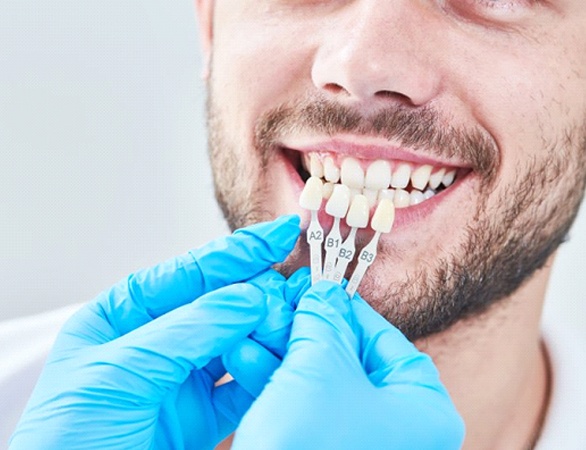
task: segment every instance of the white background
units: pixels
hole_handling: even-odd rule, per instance
[[[59,306],[88,300],[127,274],[196,246],[227,230],[215,203],[206,154],[203,112],[204,92],[200,76],[201,66],[192,0],[50,0],[0,0],[0,320],[52,309]],[[561,249],[550,292],[548,314],[584,327],[586,280],[584,267],[586,244],[586,214],[584,210],[572,233],[572,240]]]

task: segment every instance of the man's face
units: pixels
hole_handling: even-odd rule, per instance
[[[563,239],[577,211],[585,184],[586,156],[586,7],[582,0],[331,0],[221,0],[202,2],[201,16],[213,17],[209,94],[210,151],[218,198],[232,228],[296,212],[307,226],[309,214],[297,205],[306,174],[301,161],[312,152],[340,167],[349,156],[357,159],[365,173],[375,161],[386,160],[396,180],[429,164],[433,174],[456,171],[455,182],[430,189],[430,182],[416,190],[414,180],[395,193],[396,219],[392,232],[381,239],[379,255],[360,286],[359,293],[412,340],[443,330],[459,319],[480,313],[518,288],[545,261]],[[309,262],[307,246],[303,239],[282,269],[287,273]],[[358,231],[358,249],[374,235],[371,229]],[[419,204],[406,206],[422,199],[417,190],[436,194]],[[332,220],[322,214],[326,234]]]

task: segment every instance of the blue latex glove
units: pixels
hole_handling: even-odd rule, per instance
[[[303,267],[298,270],[287,280],[281,277],[266,275],[260,277],[250,282],[260,287],[268,294],[269,311],[266,320],[247,338],[239,342],[221,356],[226,369],[239,383],[246,390],[255,398],[261,393],[269,379],[270,375],[279,367],[285,354],[290,335],[295,309],[303,295],[311,287],[311,275],[309,267]]]
[[[249,227],[185,255],[131,276],[104,293],[70,319],[61,332],[11,442],[10,450],[139,449],[210,449],[234,430],[253,398],[234,381],[214,389],[214,382],[226,372],[218,357],[248,335],[263,321],[267,313],[267,293],[250,283],[234,284],[258,275],[267,280],[281,277],[269,267],[285,259],[294,246],[299,233],[299,218],[290,215],[272,222]]]
[[[301,298],[294,314],[290,340],[282,363],[276,355],[257,343],[249,340],[225,359],[227,367],[243,387],[259,396],[242,420],[232,448],[236,450],[341,449],[448,450],[461,448],[464,435],[464,425],[440,380],[438,373],[429,356],[420,352],[394,327],[357,296],[351,302],[341,286],[328,282],[321,282],[307,291]]]

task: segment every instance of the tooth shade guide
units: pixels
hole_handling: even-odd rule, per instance
[[[349,208],[351,199],[351,194],[350,189],[346,186],[342,184],[334,185],[333,190],[331,196],[327,202],[325,207],[326,213],[333,217],[337,218],[341,218],[345,217]]]
[[[341,253],[338,248],[337,254],[338,262],[335,267],[334,273],[332,274],[334,279],[339,282],[343,276],[347,266],[353,256],[355,251],[354,242],[357,228],[364,228],[368,226],[370,211],[368,201],[364,195],[359,194],[354,197],[346,216],[346,224],[351,227],[350,234],[342,246],[345,250]],[[342,253],[344,257],[350,256],[350,260],[346,260],[340,256]]]
[[[337,261],[332,279],[334,282],[341,283],[343,277],[347,269],[347,267],[354,257],[356,248],[355,247],[355,239],[358,228],[352,228],[349,234],[340,246],[338,250]]]
[[[395,216],[395,207],[392,201],[388,199],[383,199],[379,204],[376,209],[371,221],[371,228],[378,233],[389,233],[391,230],[394,222]]]
[[[311,211],[311,219],[309,227],[307,231],[307,241],[310,247],[310,258],[311,280],[312,285],[313,285],[320,281],[323,275],[322,270],[322,246],[324,238],[324,233],[318,219],[318,215],[317,211]]]
[[[311,211],[311,220],[306,235],[307,242],[310,248],[310,263],[312,284],[317,283],[322,277],[322,245],[324,237],[323,229],[318,218],[318,211],[321,207],[323,194],[323,184],[321,179],[317,177],[309,177],[299,199],[299,205],[303,208]]]
[[[323,195],[323,183],[321,179],[317,177],[310,177],[306,182],[305,186],[300,196],[299,201],[300,206],[305,209],[312,211],[316,211],[320,209],[322,201]]]
[[[349,208],[351,195],[350,190],[347,186],[340,184],[335,186],[331,197],[326,205],[326,213],[335,218],[330,232],[325,240],[326,257],[324,265],[324,271],[323,275],[324,279],[330,279],[334,272],[338,250],[342,240],[339,227],[341,218],[345,217]]]
[[[333,279],[334,270],[335,270],[337,255],[338,257],[339,248],[342,242],[342,238],[339,227],[340,223],[340,218],[335,216],[331,231],[325,239],[325,247],[326,255],[323,272],[323,279],[329,280]]]
[[[371,228],[376,231],[372,239],[360,252],[358,258],[358,263],[346,287],[346,291],[352,299],[367,270],[374,261],[377,255],[377,249],[379,240],[382,233],[389,233],[393,226],[395,214],[395,208],[393,202],[388,199],[383,199],[379,204],[373,216],[371,223]]]
[[[323,176],[338,180],[324,183],[318,175],[321,171],[318,159],[314,156],[308,160],[313,175],[308,179],[300,200],[301,205],[312,212],[311,233],[308,228],[308,240],[311,250],[312,284],[323,277],[340,282],[355,253],[355,237],[358,229],[368,226],[370,209],[379,202],[371,222],[371,227],[375,232],[373,239],[359,254],[359,260],[347,289],[350,295],[354,294],[367,269],[372,263],[376,255],[376,249],[381,233],[390,231],[392,224],[391,211],[394,219],[394,209],[416,205],[432,197],[454,183],[457,173],[457,169],[442,168],[438,170],[429,165],[420,166],[413,170],[411,165],[404,163],[398,164],[395,178],[391,170],[382,173],[390,164],[376,161],[372,164],[373,168],[365,173],[357,160],[350,158],[346,159],[342,184],[338,184],[340,174],[331,158],[326,157],[323,166]],[[319,224],[317,212],[321,207],[323,197],[327,199],[326,213],[335,218],[333,225],[326,239]],[[380,186],[387,184],[380,181],[385,177],[391,180],[391,185],[405,185],[404,188],[371,189],[367,187],[358,188],[357,185]],[[340,219],[345,216],[351,231],[346,240],[342,240],[339,228]],[[322,267],[322,245],[325,239],[326,243],[326,266]],[[351,199],[350,208],[346,207]],[[431,186],[437,186],[437,190]]]
[[[368,268],[374,261],[377,255],[377,249],[378,243],[381,233],[377,231],[371,241],[359,252],[358,263],[345,289],[350,298],[352,298],[356,292]]]
[[[358,228],[364,228],[368,225],[369,219],[370,208],[368,204],[368,201],[364,195],[359,194],[354,197],[351,203],[350,207],[346,216],[346,222],[348,226]]]

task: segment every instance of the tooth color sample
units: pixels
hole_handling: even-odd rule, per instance
[[[331,196],[328,202],[327,202],[325,210],[331,216],[339,218],[343,218],[346,214],[350,205],[351,195],[350,189],[346,185],[340,184],[335,185]]]
[[[395,215],[395,209],[394,205],[392,201],[388,199],[383,199],[379,204],[373,216],[371,223],[371,228],[375,231],[386,233],[390,232],[394,221]]]
[[[317,211],[321,206],[322,199],[323,195],[323,191],[322,182],[320,178],[316,177],[310,177],[307,181],[299,200],[299,203],[302,208],[312,211]]]
[[[353,227],[360,228],[364,228],[368,225],[369,217],[369,209],[368,201],[364,195],[359,194],[354,197],[351,204],[348,212],[346,216],[346,221],[348,226]]]

